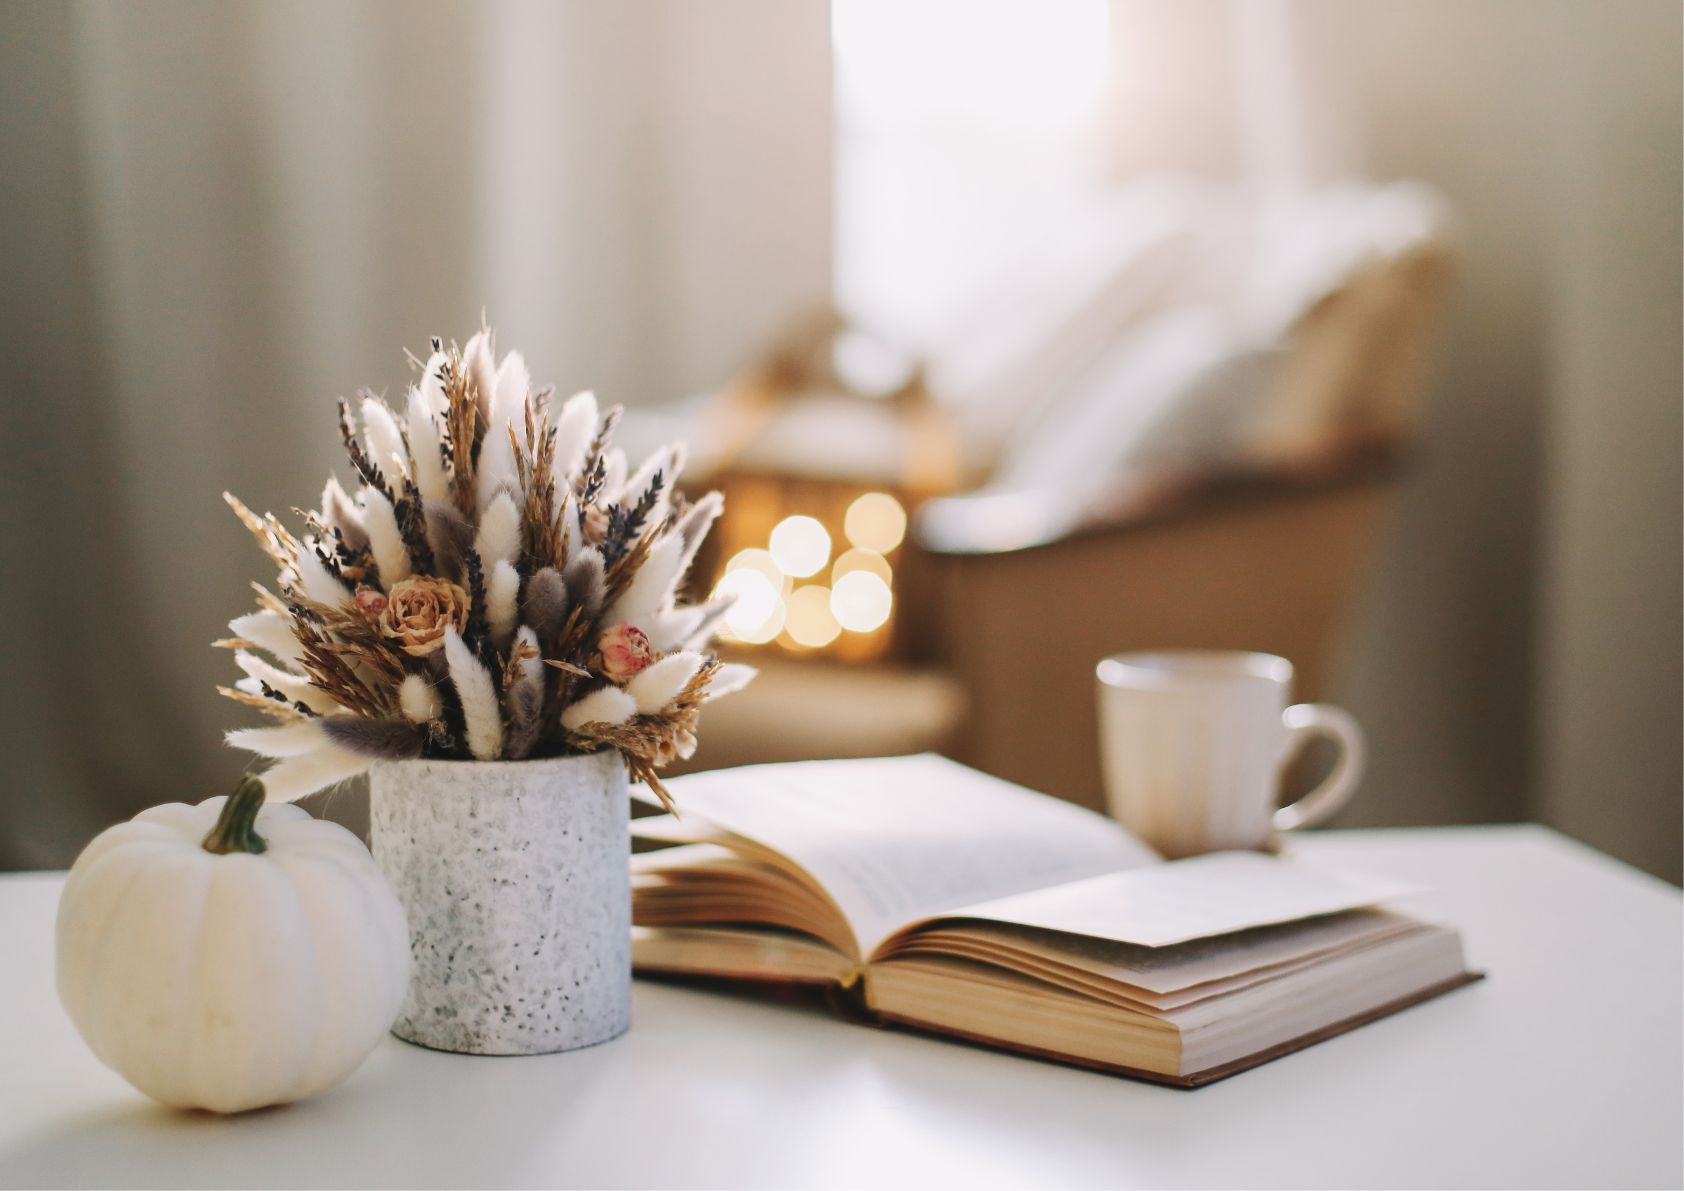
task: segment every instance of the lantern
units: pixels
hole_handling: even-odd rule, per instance
[[[735,596],[720,636],[744,648],[861,662],[893,656],[909,514],[922,500],[952,492],[957,480],[958,446],[950,424],[925,387],[921,370],[904,355],[826,312],[784,339],[762,362],[744,372],[716,396],[706,416],[713,425],[706,483],[725,494],[725,510],[697,567],[717,594]]]

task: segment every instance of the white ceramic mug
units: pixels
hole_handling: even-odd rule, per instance
[[[1227,849],[1256,849],[1268,847],[1275,833],[1322,822],[1345,804],[1361,777],[1365,751],[1362,730],[1346,711],[1323,704],[1288,704],[1294,668],[1286,659],[1268,654],[1231,651],[1168,651],[1114,655],[1097,664],[1101,748],[1109,810],[1125,827],[1166,856],[1180,857]],[[1340,757],[1326,780],[1292,805],[1277,807],[1282,769],[1315,736],[1328,736],[1340,746]]]

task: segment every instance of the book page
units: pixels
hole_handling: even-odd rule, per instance
[[[908,953],[959,951],[954,942],[972,944],[966,956],[1013,967],[1020,956],[1071,969],[1122,986],[1156,1007],[1171,1007],[1228,987],[1235,981],[1314,960],[1333,952],[1368,945],[1378,940],[1420,929],[1423,924],[1412,918],[1382,910],[1359,910],[1267,926],[1156,948],[996,921],[962,923],[948,918],[903,937]],[[890,958],[901,954],[899,943]]]
[[[1413,887],[1385,879],[1338,872],[1252,852],[1223,852],[1034,890],[953,911],[944,917],[990,920],[1149,947],[1159,947],[1378,904],[1418,891]]]
[[[1161,858],[1110,819],[1067,802],[1032,792],[933,755],[789,763],[708,772],[675,778],[668,785],[683,818],[698,818],[778,851],[808,872],[829,894],[850,923],[862,957],[891,932],[915,920],[975,902],[1159,862]]]

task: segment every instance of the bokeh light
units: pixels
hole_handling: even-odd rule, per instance
[[[738,551],[726,564],[724,571],[728,574],[739,569],[749,569],[765,575],[775,589],[781,592],[788,591],[788,578],[778,566],[769,551],[756,548],[749,548]]]
[[[731,630],[732,634],[737,640],[749,644],[765,644],[774,640],[784,628],[787,612],[785,602],[780,597],[774,605],[769,616],[755,624],[744,627],[741,631]]]
[[[790,638],[800,645],[812,648],[821,648],[831,643],[841,633],[841,627],[830,608],[830,589],[822,585],[810,585],[794,590],[787,602],[787,615],[784,627]]]
[[[831,575],[833,587],[844,576],[852,572],[865,571],[877,575],[886,584],[893,585],[892,569],[887,561],[875,551],[853,548],[844,552],[833,565]]]
[[[785,574],[798,578],[808,577],[817,573],[829,559],[831,548],[830,536],[821,523],[813,517],[798,515],[785,518],[772,531],[769,541],[771,556],[777,567]]]
[[[843,628],[853,632],[870,632],[882,626],[889,618],[893,600],[890,588],[881,576],[871,571],[855,570],[841,577],[830,593],[829,606],[834,618]]]
[[[847,511],[844,522],[844,530],[848,540],[853,546],[883,554],[887,554],[898,546],[904,537],[908,516],[898,500],[888,494],[875,492],[862,495],[851,504]]]
[[[757,569],[745,567],[725,573],[713,591],[716,596],[732,595],[737,599],[724,616],[724,624],[734,636],[746,641],[767,641],[775,637],[782,626],[784,608],[780,591],[764,573]]]

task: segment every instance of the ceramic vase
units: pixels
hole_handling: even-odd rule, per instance
[[[408,913],[412,964],[408,992],[392,1032],[409,1041],[438,1050],[485,1055],[543,1054],[589,1046],[623,1034],[630,1019],[629,801],[624,763],[617,751],[519,762],[411,761],[377,763],[370,771],[370,848]]]

